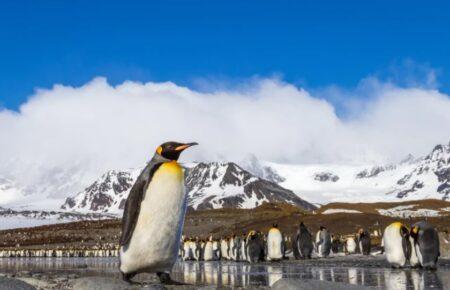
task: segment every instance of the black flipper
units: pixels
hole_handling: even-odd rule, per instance
[[[134,229],[136,225],[140,210],[141,203],[144,197],[145,192],[153,176],[156,171],[166,160],[161,156],[155,155],[141,173],[137,179],[130,192],[125,204],[122,222],[122,233],[120,241],[121,246],[127,245],[131,239]]]

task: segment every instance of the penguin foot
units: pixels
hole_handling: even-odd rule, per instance
[[[188,285],[171,279],[170,274],[163,272],[158,272],[157,275],[160,280],[161,283],[165,285]]]

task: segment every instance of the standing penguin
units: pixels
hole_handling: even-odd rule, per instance
[[[246,235],[244,234],[243,233],[241,237],[240,254],[240,260],[243,261],[247,261],[246,244]]]
[[[284,258],[284,243],[282,234],[278,228],[278,224],[274,224],[272,228],[269,230],[267,238],[267,255],[266,259],[269,261],[278,261]]]
[[[438,259],[440,255],[439,237],[436,229],[425,221],[421,221],[416,223],[412,226],[410,234],[412,238],[413,242],[412,246],[413,246],[419,262],[422,267],[429,269],[436,269]]]
[[[264,243],[263,238],[260,234],[255,231],[251,230],[253,231],[250,231],[247,237],[246,246],[247,260],[251,263],[255,263],[261,261],[263,261],[264,251]]]
[[[299,255],[299,258],[310,259],[311,259],[311,255],[314,247],[313,244],[313,239],[311,234],[303,222],[301,222],[299,228],[299,230],[295,244]]]
[[[227,238],[223,238],[220,240],[220,244],[221,258],[227,260],[229,259],[228,250],[229,245],[228,244],[228,240]]]
[[[371,238],[370,234],[367,230],[361,229],[360,229],[358,233],[358,244],[360,252],[364,255],[370,255],[371,247]]]
[[[214,243],[212,236],[211,235],[205,245],[204,250],[203,257],[205,262],[206,261],[210,261],[215,260],[214,246],[213,242]]]
[[[357,249],[357,245],[354,237],[348,237],[345,242],[345,253],[348,254],[355,254]]]
[[[382,243],[384,247],[384,251],[386,256],[387,261],[395,268],[403,267],[409,259],[411,251],[411,247],[409,239],[409,230],[402,223],[398,222],[394,222],[387,227],[384,231]]]
[[[330,254],[331,248],[331,236],[327,229],[323,226],[320,226],[320,228],[316,236],[316,242],[318,255],[321,257],[326,257]]]
[[[337,235],[332,235],[331,238],[332,239],[331,248],[332,252],[335,254],[339,253],[341,245],[340,237]]]
[[[167,142],[158,147],[153,157],[138,177],[130,192],[125,204],[122,225],[122,235],[120,241],[120,263],[119,267],[123,280],[130,282],[135,275],[142,272],[151,273],[156,273],[163,284],[177,284],[170,277],[169,272],[172,268],[176,260],[181,236],[186,209],[186,196],[184,182],[184,173],[177,161],[181,152],[197,143]]]

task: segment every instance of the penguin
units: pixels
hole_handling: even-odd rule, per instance
[[[190,239],[186,239],[183,244],[183,260],[185,261],[189,260],[193,260],[194,258],[194,253],[192,250],[191,243],[192,245],[192,240]]]
[[[385,255],[387,260],[393,268],[404,267],[409,258],[411,254],[411,246],[409,238],[409,231],[406,226],[399,222],[394,222],[387,227],[384,231],[382,244],[383,243]]]
[[[311,259],[311,255],[314,248],[313,243],[313,239],[311,234],[308,229],[304,224],[302,221],[299,226],[298,234],[295,243],[298,255],[298,259],[302,258],[305,259]],[[295,251],[294,254],[295,256]]]
[[[222,259],[227,260],[229,259],[228,252],[228,242],[227,238],[222,238],[220,242],[220,247],[221,255]]]
[[[204,261],[210,261],[215,260],[214,246],[214,242],[212,237],[211,235],[205,245],[204,252]]]
[[[215,240],[213,242],[213,260],[220,260],[221,258],[220,246],[219,241]]]
[[[326,257],[330,254],[331,248],[331,236],[327,229],[323,226],[320,226],[320,228],[316,235],[316,243],[318,255],[321,257]]]
[[[355,254],[357,249],[357,244],[354,237],[348,237],[345,242],[345,253],[348,254]]]
[[[246,235],[244,234],[243,233],[241,237],[240,254],[240,260],[243,261],[247,261],[246,248]]]
[[[235,261],[240,261],[242,260],[241,253],[241,237],[235,235],[234,239],[234,243]]]
[[[264,247],[263,238],[260,234],[253,230],[249,232],[249,233],[246,240],[246,251],[247,261],[251,263],[255,263],[258,262],[263,261],[264,253]]]
[[[415,253],[421,266],[427,269],[436,269],[438,259],[440,255],[440,250],[439,237],[437,232],[435,228],[431,225],[425,221],[421,221],[414,224],[411,228],[410,235],[412,238],[412,245]]]
[[[333,235],[331,237],[332,240],[331,245],[331,251],[335,254],[339,253],[341,245],[341,242],[339,236]]]
[[[371,247],[371,239],[370,232],[366,230],[362,229],[360,229],[358,233],[358,244],[360,252],[361,253],[364,255],[370,255]]]
[[[279,229],[277,224],[273,224],[272,228],[269,231],[267,237],[267,254],[266,259],[269,261],[279,261],[283,259],[284,255],[284,245],[283,236]]]
[[[236,261],[235,243],[235,235],[233,235],[229,240],[229,248],[228,252],[229,256],[229,259],[232,260]]]
[[[132,278],[139,273],[156,273],[162,284],[178,284],[170,278],[169,273],[175,262],[182,232],[187,202],[184,181],[184,173],[177,161],[180,155],[185,149],[198,144],[190,143],[167,142],[158,147],[153,157],[140,174],[131,189],[125,204],[122,222],[122,232],[120,240],[120,259],[119,268],[123,280],[130,283]]]

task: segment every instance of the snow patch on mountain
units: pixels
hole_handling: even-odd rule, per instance
[[[361,211],[348,209],[328,209],[324,211],[323,210],[322,214],[327,214],[344,213],[351,213],[358,214],[362,213]]]
[[[420,209],[411,209],[413,208],[417,206],[418,205],[408,205],[406,206],[398,206],[393,208],[387,209],[377,209],[380,215],[384,215],[385,216],[401,218],[420,217],[435,217],[440,216],[440,212],[436,210],[430,209],[418,208]]]

